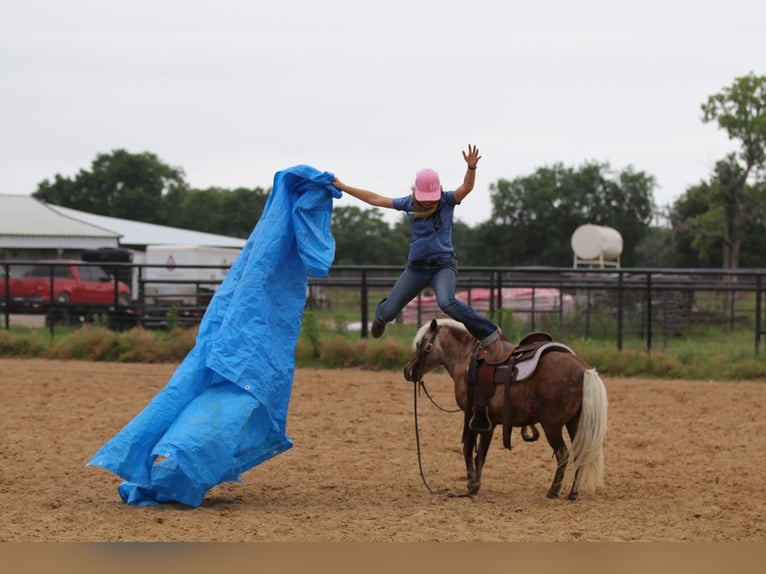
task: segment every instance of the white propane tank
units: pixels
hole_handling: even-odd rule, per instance
[[[571,238],[571,246],[575,255],[575,268],[580,264],[607,266],[618,266],[623,247],[622,237],[616,229],[609,227],[590,224],[584,224],[575,230]]]

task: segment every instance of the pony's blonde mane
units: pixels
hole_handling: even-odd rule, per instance
[[[467,331],[465,325],[451,318],[438,318],[437,322],[440,327],[445,327],[454,328],[460,330]],[[430,320],[421,326],[415,335],[412,346],[413,351],[417,348],[417,344],[421,341],[430,327]]]

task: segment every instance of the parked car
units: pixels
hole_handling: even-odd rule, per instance
[[[117,280],[115,295],[115,280],[97,266],[90,266],[78,260],[42,260],[33,265],[21,276],[12,276],[9,280],[9,292],[10,308],[20,310],[44,310],[50,306],[52,295],[54,302],[80,308],[103,305],[127,305],[130,301],[130,287],[126,284]],[[4,276],[0,275],[0,302],[5,305],[6,288]],[[51,275],[54,283],[51,289]]]

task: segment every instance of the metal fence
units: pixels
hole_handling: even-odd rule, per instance
[[[640,340],[647,350],[666,346],[673,337],[686,336],[698,329],[713,327],[752,333],[756,354],[765,331],[763,316],[763,293],[766,288],[766,269],[750,269],[729,271],[702,269],[483,267],[462,267],[459,272],[457,284],[458,295],[470,305],[489,316],[506,330],[547,330],[559,338],[584,337],[611,341],[621,350],[627,340]],[[24,268],[40,262],[14,261],[2,263],[0,298],[7,330],[19,314],[44,316],[46,325],[52,330],[60,323],[87,322],[100,315],[111,328],[188,326],[198,324],[221,280],[148,279],[150,265],[119,263],[99,266],[133,285],[131,299],[128,305],[118,299],[115,282],[114,297],[109,303],[84,305],[58,300],[52,283],[46,300],[24,301],[11,296],[11,281],[23,274]],[[327,278],[308,278],[306,306],[308,310],[356,322],[361,337],[369,337],[369,325],[376,303],[393,285],[402,270],[400,266],[333,266]],[[397,317],[399,322],[419,325],[440,313],[432,294],[426,289]],[[180,266],[176,267],[202,270],[216,266]],[[51,278],[58,263],[51,263]]]
[[[761,337],[765,335],[762,304],[766,270],[754,269],[725,272],[707,269],[607,269],[512,267],[464,267],[459,270],[457,286],[458,295],[475,308],[485,313],[503,326],[526,331],[546,330],[561,338],[574,336],[612,340],[620,350],[627,338],[640,339],[648,350],[667,345],[668,341],[707,327],[723,328],[729,331],[745,329],[752,333],[756,354],[759,349]],[[377,300],[369,301],[370,292],[390,289],[400,272],[401,267],[369,267],[335,266],[327,279],[315,279],[310,283],[328,288],[340,286],[359,291],[359,317],[362,337],[368,336],[367,328]],[[398,320],[420,324],[439,313],[432,298],[426,290],[404,310]]]

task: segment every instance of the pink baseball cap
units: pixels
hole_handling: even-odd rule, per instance
[[[423,169],[417,173],[415,181],[415,198],[419,201],[435,201],[440,199],[441,195],[441,187],[438,174],[434,170],[428,169]]]

